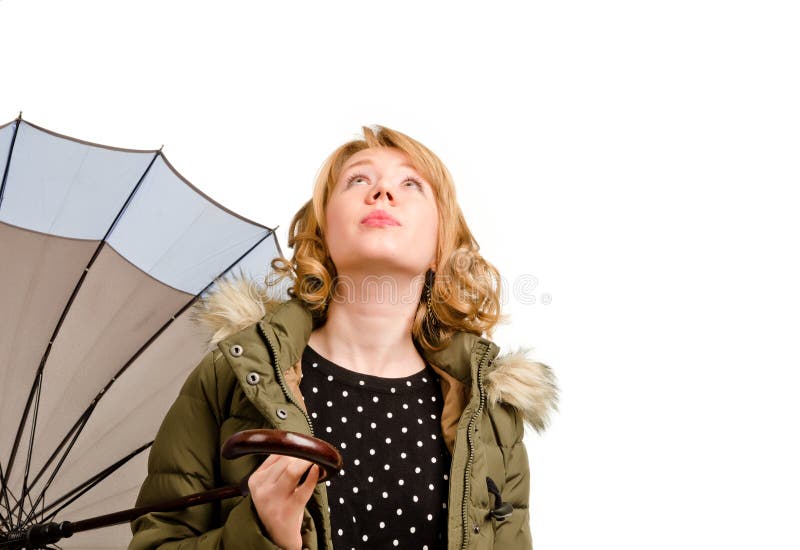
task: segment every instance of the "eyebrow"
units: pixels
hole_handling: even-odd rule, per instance
[[[352,164],[342,169],[347,170],[354,167],[364,165],[375,165],[371,159],[365,159],[360,161],[359,161]],[[402,168],[407,168],[416,171],[418,170],[415,167],[407,163],[402,163],[404,164],[398,165]]]

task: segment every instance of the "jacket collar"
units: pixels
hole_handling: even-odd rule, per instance
[[[499,352],[499,348],[494,342],[471,333],[461,331],[453,334],[451,341],[446,347],[438,351],[423,350],[423,357],[430,363],[438,367],[463,384],[469,387],[476,374],[477,365],[474,360],[479,347],[489,354],[489,361],[493,360]]]
[[[488,339],[466,332],[456,332],[447,347],[436,352],[423,351],[424,360],[460,383],[470,392],[477,390],[475,383],[478,355],[485,351],[491,364],[484,379],[484,387],[489,405],[502,402],[519,410],[526,421],[538,431],[543,431],[548,423],[551,410],[557,410],[558,392],[555,378],[549,366],[527,358],[527,348],[499,356],[499,347]],[[273,344],[283,370],[289,369],[300,360],[313,328],[311,314],[297,298],[287,300],[267,296],[254,282],[241,278],[221,279],[212,291],[206,295],[194,306],[192,314],[195,321],[208,330],[210,347],[257,322]]]
[[[312,331],[312,316],[298,299],[293,298],[284,302],[276,304],[258,322],[262,331],[266,334],[270,334],[278,349],[276,351],[284,368],[294,365],[301,358]],[[498,354],[499,348],[489,340],[467,332],[456,332],[448,346],[438,351],[423,350],[423,356],[426,361],[436,366],[463,384],[469,386],[474,374],[471,368],[473,356],[477,346],[482,345],[488,348],[491,360]]]
[[[261,330],[276,347],[275,351],[284,370],[289,369],[298,362],[301,358],[312,331],[312,316],[299,300],[293,298],[287,301],[271,304],[273,305],[258,322]]]

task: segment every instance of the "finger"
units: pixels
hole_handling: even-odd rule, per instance
[[[301,477],[312,464],[312,463],[303,459],[295,458],[290,458],[291,462],[287,466],[285,470],[279,478],[275,480],[276,486],[280,485],[283,493],[284,490],[291,492],[296,488]]]
[[[299,481],[300,478],[311,466],[315,464],[311,462],[304,459],[294,459],[287,469],[287,474],[293,476]]]
[[[295,498],[304,503],[308,501],[317,484],[320,474],[320,467],[314,463],[308,471],[308,474],[305,480],[295,491]]]
[[[287,457],[279,455],[272,455],[261,464],[249,477],[248,482],[248,486],[253,493],[256,489],[266,485],[270,485],[274,486],[276,481],[283,475],[288,465]],[[283,494],[288,494],[289,490],[282,490]]]
[[[266,470],[270,468],[275,462],[277,462],[281,455],[274,454],[270,454],[261,464],[255,471],[257,472]]]
[[[264,470],[264,481],[269,483],[276,484],[285,474],[293,459],[283,455],[272,455],[276,457],[276,459],[270,467]]]

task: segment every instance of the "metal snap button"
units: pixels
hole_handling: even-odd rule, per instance
[[[259,374],[255,372],[252,372],[247,375],[246,379],[248,384],[253,385],[259,384],[260,378]]]
[[[277,416],[281,419],[283,419],[287,418],[288,414],[286,410],[281,408],[279,410],[278,408],[276,412]]]
[[[478,534],[480,531],[480,527],[477,525],[475,525],[473,529],[474,533]]]
[[[238,357],[242,355],[244,350],[242,346],[237,344],[238,345],[233,345],[230,349],[231,356]]]

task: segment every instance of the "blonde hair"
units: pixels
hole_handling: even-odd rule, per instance
[[[412,165],[430,183],[438,205],[439,227],[436,255],[437,264],[431,287],[429,270],[412,326],[412,337],[417,344],[431,350],[441,349],[448,344],[454,332],[461,331],[490,336],[500,318],[500,276],[498,270],[481,256],[478,245],[468,227],[457,201],[452,177],[442,161],[423,144],[399,132],[382,126],[364,127],[363,137],[343,144],[325,160],[317,176],[311,199],[298,210],[289,227],[288,244],[294,251],[290,261],[282,257],[275,258],[271,264],[278,277],[270,285],[289,277],[294,283],[288,290],[289,295],[302,301],[312,313],[316,328],[326,321],[328,303],[332,298],[337,272],[328,252],[324,236],[326,210],[328,202],[344,165],[351,156],[364,149],[387,147],[399,150],[407,155]]]

